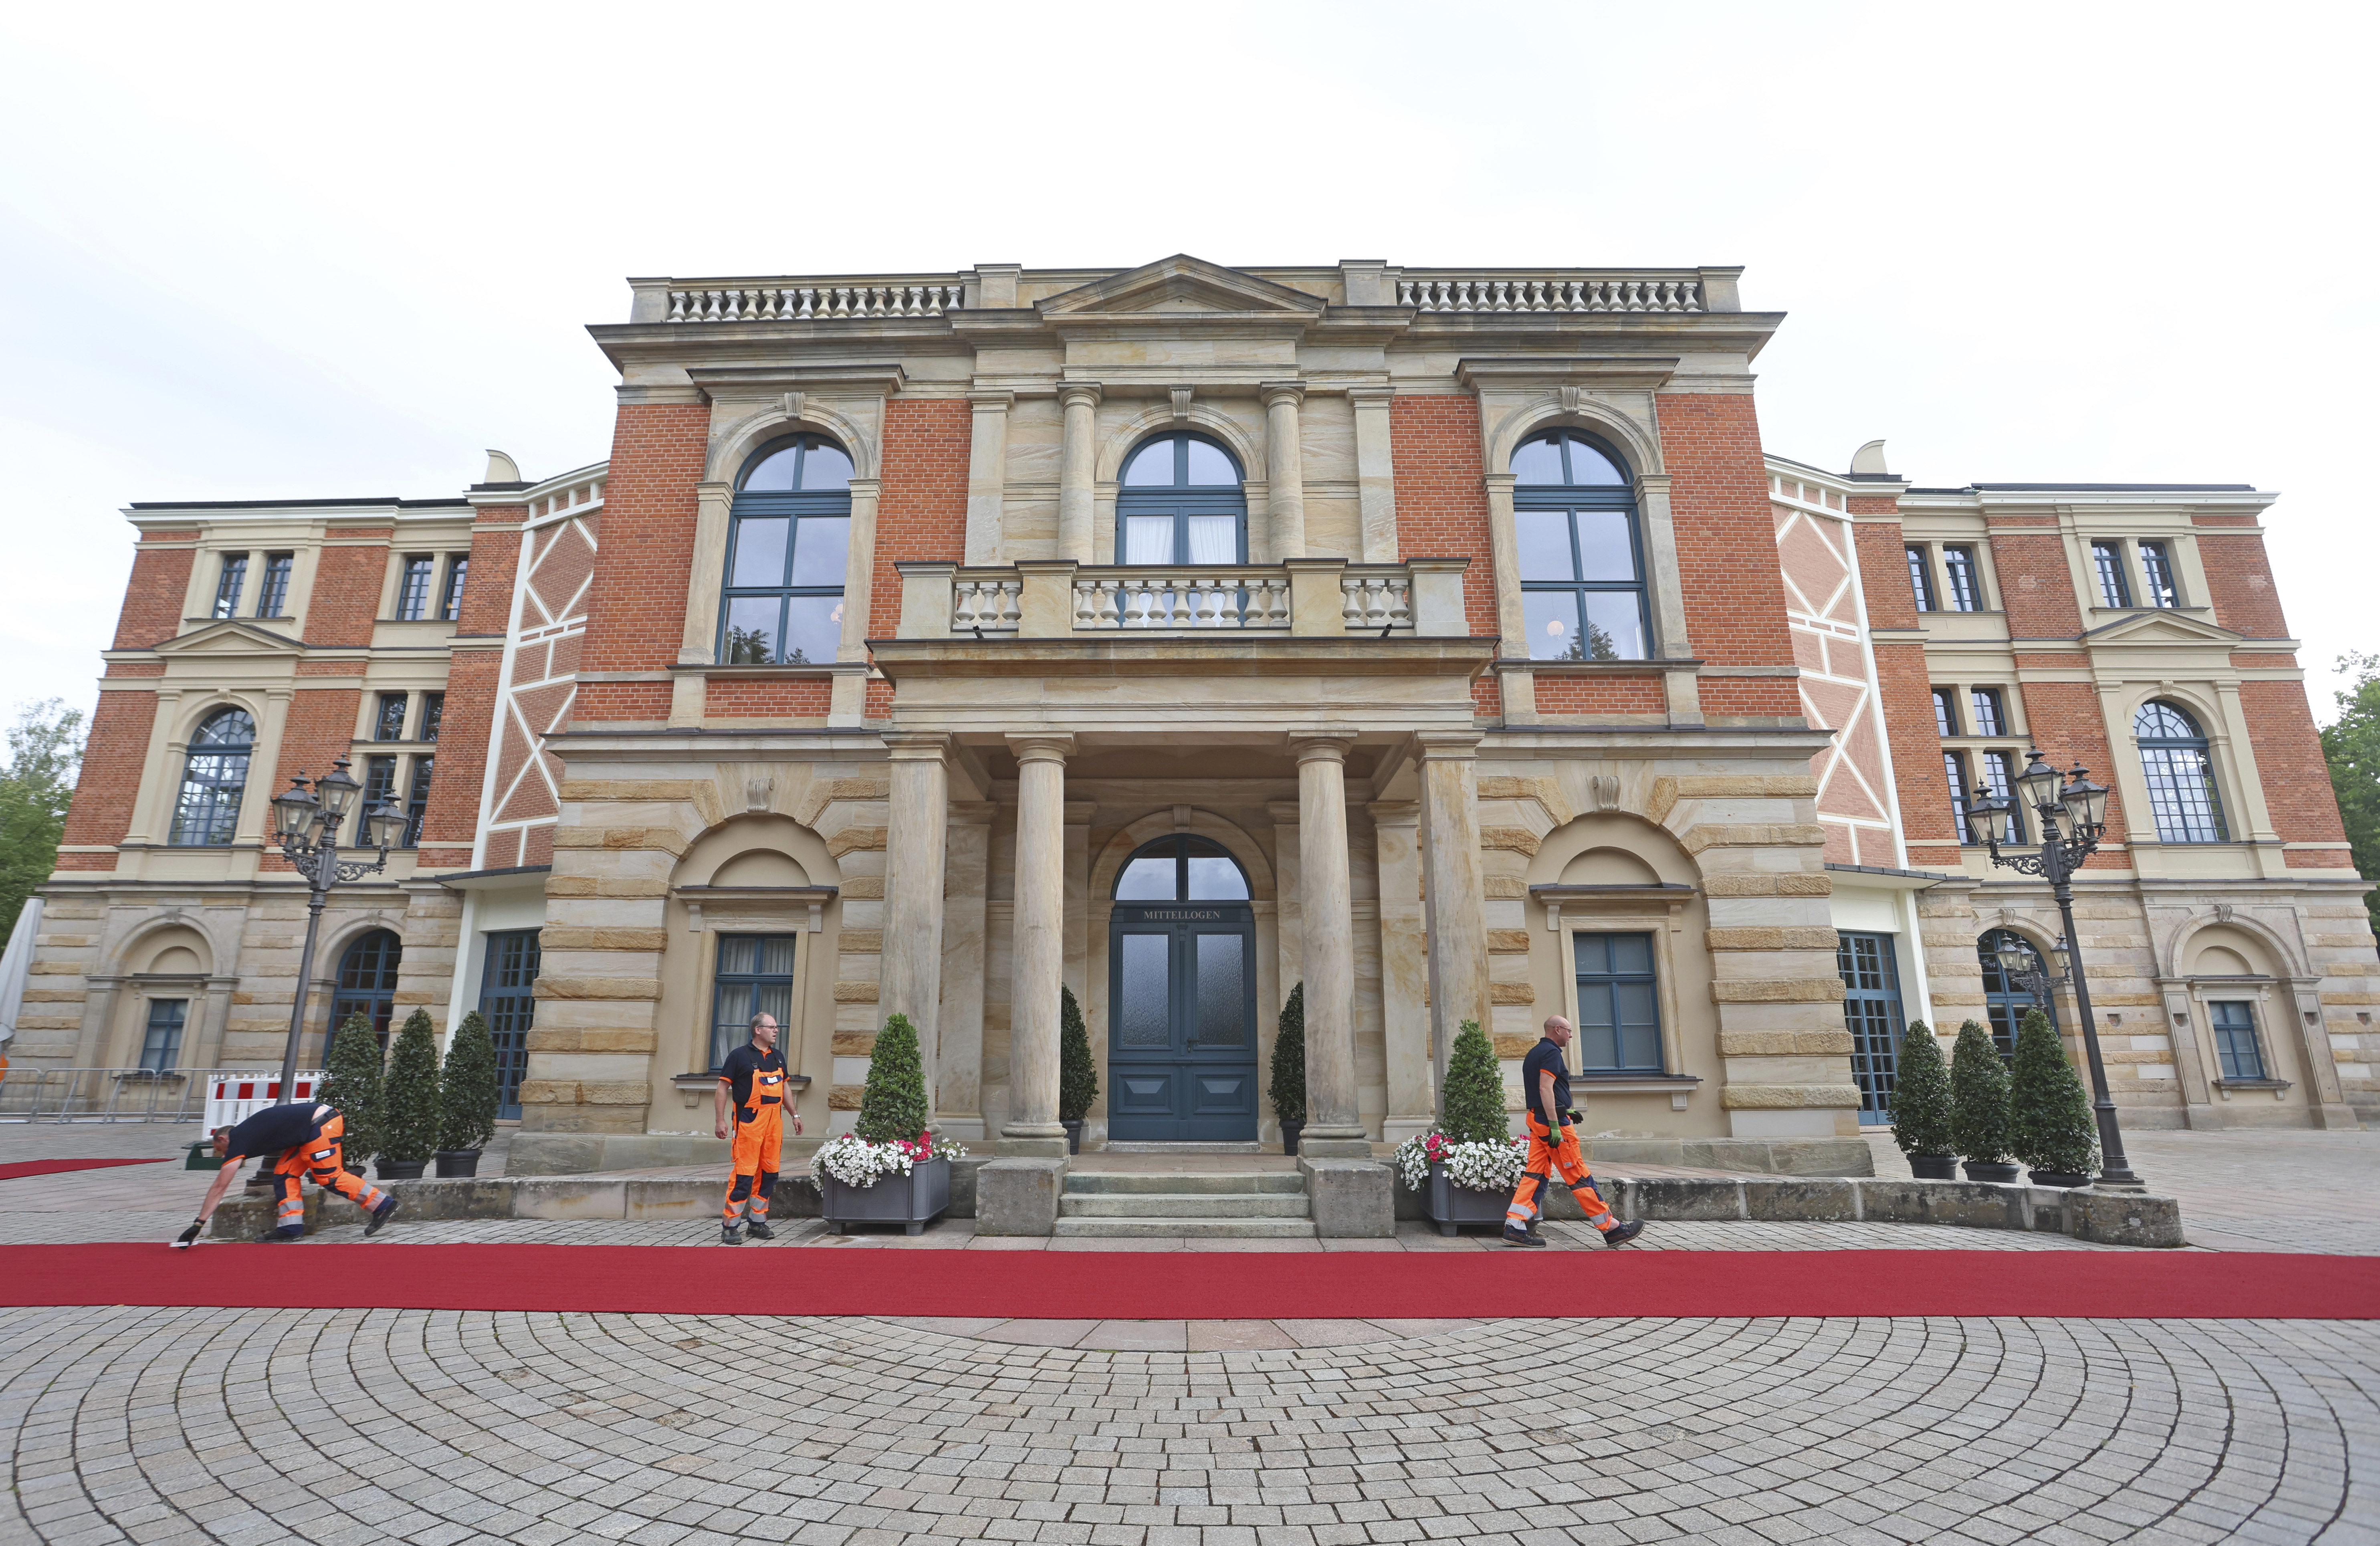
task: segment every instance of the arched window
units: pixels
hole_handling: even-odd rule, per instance
[[[1240,467],[1222,445],[1199,434],[1179,432],[1160,435],[1138,446],[1125,462],[1120,481],[1116,521],[1117,562],[1123,564],[1239,564],[1246,562],[1246,508]]]
[[[2012,1055],[2023,1012],[2038,1005],[2056,1028],[2058,1016],[2054,995],[2038,999],[2007,976],[1998,963],[1998,952],[2005,943],[2022,944],[2039,961],[2039,954],[2024,938],[2008,930],[1991,930],[1979,938],[1977,947],[1983,971],[1987,1023],[1993,1041],[2004,1055]]]
[[[1524,442],[1513,454],[1515,533],[1529,655],[1544,660],[1637,660],[1651,655],[1642,542],[1630,481],[1612,454],[1573,431],[1554,431]]]
[[[2208,742],[2194,720],[2181,708],[2165,701],[2150,701],[2136,713],[2134,728],[2158,839],[2167,843],[2210,843],[2226,841],[2223,815],[2208,754]]]
[[[1159,838],[1139,848],[1119,873],[1112,896],[1119,902],[1248,901],[1251,894],[1245,871],[1221,846],[1200,836],[1178,835]]]
[[[218,846],[232,843],[254,747],[253,718],[242,709],[225,708],[206,717],[190,741],[169,840],[173,845]]]
[[[734,501],[718,656],[723,664],[828,664],[836,661],[841,634],[850,522],[852,460],[843,449],[819,434],[803,434],[765,446],[749,462]]]
[[[357,938],[342,954],[333,1002],[330,1030],[325,1039],[325,1060],[339,1028],[354,1014],[364,1015],[378,1043],[385,1051],[402,955],[401,940],[388,930],[373,930]]]

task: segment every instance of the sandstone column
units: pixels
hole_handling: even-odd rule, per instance
[[[1001,563],[1004,547],[1003,524],[1009,415],[1016,395],[1011,390],[971,391],[972,420],[966,528],[963,559],[968,566],[987,566]]]
[[[1305,390],[1300,383],[1263,383],[1258,390],[1267,411],[1267,480],[1273,563],[1306,556],[1304,514],[1299,408]]]
[[[1300,1152],[1319,1158],[1371,1156],[1358,1110],[1353,1052],[1354,945],[1343,762],[1350,740],[1338,735],[1293,735],[1291,745],[1298,761],[1300,859],[1308,1122]]]
[[[1474,1019],[1492,1033],[1477,824],[1475,749],[1480,738],[1475,731],[1420,732],[1423,794],[1421,819],[1425,921],[1427,933],[1432,1068],[1441,1119],[1445,1077],[1452,1041],[1463,1019]]]
[[[1418,801],[1375,801],[1367,808],[1374,823],[1379,896],[1379,941],[1388,1102],[1382,1137],[1396,1143],[1429,1130],[1434,1114],[1427,985],[1427,949],[1421,898]]]
[[[1011,1006],[1010,1107],[998,1150],[1002,1157],[1064,1158],[1065,1132],[1058,1120],[1059,1028],[1064,955],[1064,761],[1074,749],[1073,736],[1061,735],[1012,735],[1007,739],[1020,764],[1014,897],[1014,941]]]
[[[1063,433],[1059,501],[1057,557],[1086,565],[1099,562],[1092,551],[1095,516],[1094,492],[1096,465],[1096,408],[1101,399],[1101,389],[1098,383],[1072,383],[1060,386],[1059,395],[1063,416]]]
[[[886,843],[886,896],[880,971],[880,1013],[906,1015],[917,1032],[921,1065],[927,1077],[929,1117],[936,1114],[937,1053],[948,805],[947,734],[886,731],[883,737],[890,756],[890,811]]]

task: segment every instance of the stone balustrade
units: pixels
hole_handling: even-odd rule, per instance
[[[1702,281],[1698,275],[1649,274],[1588,277],[1440,276],[1408,271],[1397,282],[1398,303],[1423,312],[1698,312],[1707,310]]]
[[[760,286],[732,283],[722,286],[670,287],[664,322],[673,323],[778,322],[831,319],[940,316],[964,308],[964,286],[953,276],[947,280],[786,286],[782,281]]]
[[[1189,634],[1220,631],[1302,636],[1463,637],[1469,633],[1463,595],[1463,559],[1416,558],[1401,564],[1352,564],[1341,559],[1298,559],[1280,565],[1080,566],[1069,561],[1026,562],[1011,566],[968,566],[947,563],[900,562],[904,589],[902,638],[991,637],[1056,638],[1100,633]]]

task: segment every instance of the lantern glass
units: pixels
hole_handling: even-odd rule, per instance
[[[2034,955],[2026,943],[2011,936],[2001,943],[1996,949],[1996,956],[2002,972],[2012,980],[2036,969]]]
[[[365,823],[368,830],[367,844],[383,849],[397,846],[402,837],[407,820],[405,812],[391,805],[382,803],[370,806],[365,813]]]
[[[2017,781],[2027,804],[2036,810],[2055,803],[2058,797],[2060,775],[2044,761],[2036,749],[2031,754],[2031,761]]]
[[[2061,792],[2061,797],[2076,832],[2095,831],[2103,825],[2108,789],[2087,780],[2087,770],[2078,763],[2070,775],[2071,781]]]
[[[1992,842],[2002,829],[2005,805],[1993,797],[1987,788],[1979,785],[1968,801],[1966,818],[1970,829],[1972,844],[1984,846]]]
[[[2061,936],[2051,943],[2051,956],[2057,975],[2066,976],[2070,968],[2070,953],[2065,939]]]
[[[294,839],[301,837],[321,809],[317,798],[306,789],[304,779],[293,779],[293,786],[273,798],[272,802],[276,832],[281,837]]]
[[[330,819],[334,823],[342,822],[361,785],[347,773],[348,762],[344,757],[336,762],[333,772],[317,782],[316,787]]]

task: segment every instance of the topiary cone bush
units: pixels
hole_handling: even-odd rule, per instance
[[[1952,1111],[1951,1134],[1957,1151],[1973,1164],[2009,1163],[2010,1147],[2010,1079],[2008,1069],[1988,1033],[1973,1019],[1962,1023],[1953,1050],[1950,1076]]]
[[[1455,1143],[1503,1141],[1510,1137],[1505,1094],[1493,1046],[1476,1020],[1463,1020],[1451,1049],[1443,1098],[1441,1130]]]
[[[1950,1156],[1957,1152],[1952,1135],[1952,1102],[1949,1070],[1934,1035],[1924,1021],[1912,1022],[1900,1046],[1892,1097],[1893,1134],[1897,1145],[1907,1155]]]
[[[2016,1158],[2039,1172],[2075,1175],[2094,1175],[2099,1163],[2095,1121],[2082,1081],[2065,1055],[2061,1041],[2040,1008],[2026,1011],[2021,1022],[2011,1074],[2010,1114],[2011,1150]]]
[[[1270,1063],[1269,1098],[1277,1119],[1283,1123],[1303,1123],[1306,1117],[1305,1044],[1303,1028],[1303,980],[1294,986],[1280,1016]]]
[[[1062,986],[1059,1098],[1059,1114],[1062,1120],[1082,1121],[1099,1094],[1099,1086],[1086,1025],[1079,1004],[1070,989]]]
[[[325,1075],[316,1098],[340,1113],[345,1124],[342,1141],[346,1163],[358,1172],[381,1150],[382,1086],[382,1054],[368,1016],[357,1012],[341,1024],[333,1037],[325,1062]]]
[[[439,1062],[434,1030],[426,1010],[417,1009],[407,1018],[392,1048],[383,1084],[381,1158],[400,1163],[427,1163],[437,1146],[439,1135]]]
[[[924,1132],[929,1116],[917,1031],[905,1015],[896,1013],[889,1017],[883,1029],[877,1035],[855,1129],[859,1138],[872,1143],[917,1140]]]
[[[481,1014],[468,1012],[450,1038],[439,1081],[439,1150],[455,1151],[481,1149],[492,1138],[500,1102],[496,1055],[491,1033]]]

